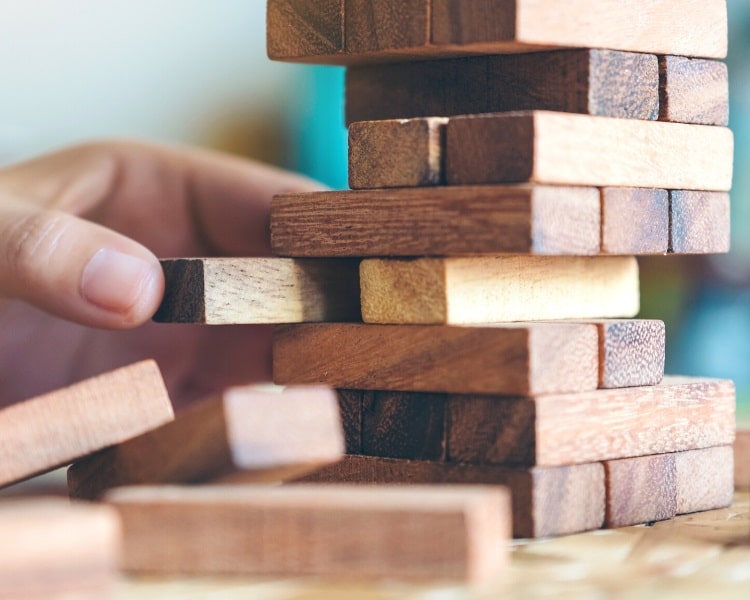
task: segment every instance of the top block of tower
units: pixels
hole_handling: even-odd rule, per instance
[[[267,0],[267,51],[272,60],[326,64],[353,65],[371,62],[397,62],[472,55],[515,53],[567,48],[601,48],[658,54],[708,58],[726,58],[728,32],[726,0],[487,0]]]

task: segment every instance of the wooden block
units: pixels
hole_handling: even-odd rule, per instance
[[[601,248],[603,253],[622,255],[666,254],[669,248],[669,196],[667,190],[640,188],[602,188],[602,235]]]
[[[120,512],[124,527],[124,569],[131,572],[209,574],[231,574],[326,575],[330,576],[459,579],[482,582],[502,575],[511,525],[510,502],[506,489],[496,487],[470,486],[393,488],[389,487],[307,486],[266,486],[162,487],[121,488],[110,493],[106,500]]]
[[[344,0],[267,0],[267,54],[273,60],[285,60],[299,62],[315,62],[315,58],[344,53]]]
[[[154,318],[158,322],[199,323],[214,325],[360,320],[359,304],[358,261],[333,260],[325,261],[313,261],[271,258],[202,258],[166,260],[162,261],[166,284],[165,296]]]
[[[424,47],[429,43],[429,10],[430,0],[345,0],[345,45],[347,54],[352,55]]]
[[[116,581],[120,546],[120,524],[117,514],[110,507],[73,505],[64,499],[27,499],[7,501],[0,504],[0,527],[5,541],[0,552],[0,597],[7,599],[77,598],[97,600],[108,596]]]
[[[513,512],[513,536],[519,538],[533,538],[566,535],[600,528],[603,524],[605,492],[603,467],[600,463],[552,468],[510,469],[505,468],[406,460],[368,456],[346,456],[340,461],[303,477],[298,481],[306,483],[388,484],[469,484],[502,485],[508,487],[511,493]]]
[[[73,465],[68,472],[69,495],[76,498],[95,499],[108,489],[125,485],[163,483],[196,483],[231,475],[237,471],[246,471],[243,477],[258,482],[275,482],[313,470],[324,464],[338,460],[345,452],[336,394],[332,390],[313,388],[290,388],[282,392],[262,391],[251,388],[233,388],[218,396],[196,404],[178,415],[175,421],[127,442],[107,449]]]
[[[619,320],[597,322],[600,333],[600,369],[599,388],[617,388],[639,386],[657,385],[663,380],[664,374],[666,340],[664,322],[655,320]]]
[[[750,429],[738,429],[736,433],[736,438],[734,442],[734,477],[736,489],[743,490],[750,490]]]
[[[733,137],[730,129],[711,126],[619,119],[539,111],[523,113],[463,116],[451,118],[447,127],[446,180],[452,185],[521,182],[527,181],[547,184],[640,187],[726,191],[730,189],[732,177]]]
[[[562,319],[631,317],[638,313],[640,302],[638,264],[634,257],[516,257],[427,258],[414,260],[370,259],[362,261],[360,267],[362,319],[368,323],[414,324],[461,324]]]
[[[491,396],[452,396],[448,402],[448,460],[452,462],[509,466],[557,466],[673,452],[731,444],[734,436],[735,388],[731,381],[666,377],[661,385],[566,394],[538,395],[532,398],[499,399]]]
[[[134,364],[0,410],[0,487],[65,465],[105,447],[122,442],[171,421],[174,417],[171,403],[156,362],[150,360]]]
[[[436,61],[424,61],[369,65],[348,69],[346,81],[346,120],[348,124],[360,121],[460,115],[528,110],[547,110],[626,118],[655,120],[659,114],[659,71],[657,57],[653,55],[603,50],[568,50],[527,54],[471,57]]]
[[[353,123],[349,129],[349,184],[352,189],[431,186],[443,183],[443,152],[447,119],[441,118],[425,118],[423,119],[397,120]]]
[[[730,199],[727,193],[716,192],[670,191],[671,226],[670,235],[670,252],[684,254],[698,254],[727,253],[730,248]]]
[[[677,497],[677,478],[674,453],[614,460],[604,462],[606,478],[606,511],[605,524],[609,529],[671,519],[676,515]]]
[[[547,255],[588,255],[599,253],[601,217],[599,191],[593,188],[523,186],[490,186],[343,192],[323,192],[277,196],[273,199],[271,211],[271,245],[276,255],[313,257],[378,256],[434,256],[500,254],[505,253]]]
[[[357,390],[337,390],[339,406],[344,434],[346,454],[360,454],[362,446],[362,425],[364,401],[362,394],[372,394],[372,392],[361,392]]]
[[[529,394],[595,389],[598,381],[598,337],[595,325],[541,323],[474,327],[397,326],[357,324],[314,324],[279,326],[274,331],[273,356],[274,382],[283,385],[306,384],[323,384],[334,388],[491,394]]]
[[[693,59],[679,56],[660,56],[659,60],[660,82],[660,104],[659,119],[665,121],[711,125],[727,126],[729,121],[729,94],[728,71],[726,64],[712,60]]]
[[[675,454],[677,495],[676,513],[683,514],[725,508],[732,504],[734,491],[734,470],[733,449],[731,445],[687,451]]]

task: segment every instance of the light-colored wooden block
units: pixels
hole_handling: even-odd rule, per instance
[[[659,58],[660,82],[660,120],[667,121],[710,125],[727,126],[729,121],[729,91],[728,70],[726,64],[712,60],[693,59],[679,56],[663,56]]]
[[[725,508],[732,504],[734,491],[734,461],[732,445],[687,451],[675,454],[677,496],[676,494],[676,514],[683,514]]]
[[[439,256],[503,254],[568,255],[591,255],[599,252],[601,215],[598,189],[588,188],[511,185],[466,187],[328,192],[275,196],[271,209],[271,245],[276,255],[308,257],[384,256]]]
[[[91,453],[134,437],[170,421],[174,418],[172,406],[156,362],[150,360],[134,364],[0,410],[0,486],[19,481],[70,463]]]
[[[252,388],[232,388],[217,396],[196,404],[179,414],[174,422],[119,445],[109,448],[73,465],[68,472],[69,495],[77,498],[94,499],[110,488],[128,485],[164,483],[195,483],[230,476],[241,470],[245,481],[278,482],[338,460],[344,454],[344,443],[336,393],[330,390],[318,388],[288,388],[282,392],[262,391]]]
[[[664,322],[655,320],[618,320],[597,322],[600,334],[600,369],[599,388],[617,388],[638,386],[657,385],[663,380],[664,374],[666,339]]]
[[[669,247],[669,196],[667,190],[640,188],[602,188],[602,239],[601,246],[602,252],[608,254],[627,255],[667,254]]]
[[[632,257],[516,257],[429,258],[410,260],[368,259],[361,262],[360,271],[362,319],[367,323],[400,324],[462,324],[561,319],[634,317],[638,312],[640,304],[638,261]]]
[[[675,191],[670,192],[671,227],[670,234],[670,252],[681,254],[700,254],[727,253],[730,248],[730,235],[731,231],[729,194],[720,192]]]
[[[42,599],[69,598],[98,600],[107,596],[116,581],[121,542],[119,517],[110,507],[71,505],[67,500],[31,499],[0,502],[0,527],[4,541],[0,550],[0,597],[4,599]]]
[[[267,0],[267,54],[273,60],[283,60],[299,62],[315,62],[315,58],[344,53],[344,0]]]
[[[620,119],[539,111],[523,113],[466,116],[451,118],[447,127],[446,181],[453,185],[523,182],[527,181],[547,184],[639,187],[727,191],[731,188],[733,159],[733,137],[730,129],[712,126]]]
[[[156,322],[201,323],[212,325],[239,324],[256,324],[359,320],[358,261],[338,260],[316,261],[271,258],[202,258],[162,260],[166,287],[164,299],[154,318]]]
[[[477,486],[423,487],[264,486],[154,487],[122,488],[109,493],[106,500],[121,513],[124,533],[124,569],[131,572],[147,573],[321,575],[329,576],[458,579],[484,581],[502,576],[511,528],[510,499],[505,488]]]
[[[365,456],[346,456],[343,460],[321,469],[300,479],[304,483],[392,484],[469,484],[502,485],[510,489],[513,509],[513,536],[519,538],[533,538],[566,535],[600,528],[603,524],[605,494],[603,466],[599,463],[553,468],[513,469]]]
[[[515,395],[596,389],[598,378],[598,335],[595,325],[577,324],[539,323],[533,324],[474,326],[404,326],[353,324],[313,324],[278,326],[274,332],[273,355],[274,382],[281,385],[323,384],[336,388]]]
[[[734,477],[736,489],[743,490],[750,490],[750,429],[738,429],[736,433],[736,438],[734,442]]]

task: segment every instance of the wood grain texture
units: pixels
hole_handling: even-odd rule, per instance
[[[0,504],[0,529],[6,542],[0,551],[0,597],[12,600],[54,598],[98,599],[108,597],[116,581],[120,547],[120,526],[117,514],[109,507],[72,505],[67,500],[27,499],[7,501]]]
[[[279,326],[274,331],[273,354],[274,382],[281,385],[322,384],[336,388],[374,390],[444,392],[490,394],[527,394],[595,389],[598,381],[598,337],[595,325],[541,323],[529,324],[465,327],[443,326],[400,326],[357,324],[314,324]]]
[[[546,110],[626,118],[655,120],[659,113],[659,74],[657,57],[653,55],[602,50],[568,50],[512,55],[471,57],[436,61],[424,61],[369,65],[348,69],[346,80],[346,120],[348,124],[360,121],[460,115],[528,110]]]
[[[266,17],[267,27],[267,54],[273,60],[282,60],[304,62],[309,61],[314,62],[315,58],[338,54],[344,52],[344,0],[268,0]]]
[[[172,406],[156,362],[150,360],[133,364],[0,410],[0,487],[65,465],[94,452],[137,436],[172,420],[174,416]]]
[[[517,469],[407,460],[369,456],[346,456],[340,461],[303,477],[298,481],[308,483],[375,484],[381,485],[408,484],[462,484],[504,485],[510,490],[513,510],[513,535],[517,538],[533,538],[566,535],[599,528],[603,525],[605,492],[603,466],[598,463],[568,467]]]
[[[602,321],[598,323],[600,339],[600,367],[599,388],[616,388],[655,385],[660,384],[664,376],[666,343],[665,324],[660,320],[618,320],[616,321]]]
[[[606,506],[605,527],[616,528],[670,519],[676,515],[677,499],[677,477],[674,453],[614,460],[604,462],[606,481]]]
[[[517,257],[426,258],[409,260],[369,259],[362,261],[360,268],[362,318],[366,323],[397,324],[462,324],[563,319],[632,317],[638,313],[640,304],[638,263],[634,257]]]
[[[489,396],[452,396],[448,404],[448,461],[455,462],[512,466],[556,466],[666,453],[731,444],[734,437],[735,386],[729,381],[666,377],[661,385],[577,393],[541,395],[531,398],[500,399]]]
[[[730,129],[711,126],[619,119],[539,111],[522,113],[452,117],[447,125],[446,181],[453,185],[521,182],[527,181],[547,184],[640,187],[726,191],[730,189],[732,177],[733,137]]]
[[[660,106],[659,119],[665,121],[711,125],[727,126],[729,121],[729,82],[727,65],[721,62],[712,60],[693,59],[677,56],[660,56],[659,60],[660,82]]]
[[[736,438],[734,442],[734,476],[736,488],[742,490],[750,490],[750,429],[738,429],[736,433]]]
[[[444,182],[444,162],[443,158],[446,118],[425,118],[404,120],[369,121],[352,124],[349,129],[349,185],[352,189],[435,186]]]
[[[430,0],[345,0],[345,46],[348,55],[361,54],[424,47],[429,43],[429,22]]]
[[[357,454],[361,453],[362,443],[362,425],[364,401],[363,394],[373,394],[378,392],[364,392],[357,390],[337,390],[339,407],[344,435],[346,454]]]
[[[670,212],[671,218],[670,241],[670,252],[682,254],[700,254],[727,253],[730,248],[730,199],[728,194],[720,192],[675,191],[670,191]]]
[[[670,229],[669,210],[669,196],[667,190],[640,188],[603,188],[601,192],[602,196],[602,236],[601,247],[602,253],[620,255],[633,255],[666,254],[669,248],[669,233]]]
[[[684,514],[726,508],[732,504],[734,492],[734,463],[732,445],[675,453],[676,477],[676,514]]]
[[[130,572],[212,574],[334,575],[359,578],[370,577],[460,579],[479,582],[494,579],[502,574],[511,527],[510,498],[503,488],[478,486],[423,487],[356,487],[307,485],[275,487],[261,486],[219,486],[196,488],[162,487],[122,488],[110,493],[106,500],[120,512],[124,528],[124,569]]]
[[[271,243],[276,255],[308,257],[385,256],[440,256],[501,254],[506,253],[544,255],[591,255],[599,252],[601,218],[599,192],[592,188],[511,185],[343,192],[322,192],[276,196],[271,206]]]
[[[359,301],[358,261],[337,260],[315,261],[269,258],[202,258],[165,260],[161,261],[165,277],[165,296],[154,318],[158,322],[199,323],[214,325],[237,324],[259,324],[316,321],[337,321],[360,320]]]

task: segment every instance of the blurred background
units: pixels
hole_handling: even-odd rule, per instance
[[[265,0],[0,0],[0,162],[0,166],[78,141],[106,137],[137,137],[176,143],[196,144],[242,154],[302,171],[337,188],[346,187],[346,133],[343,127],[343,69],[270,63],[265,54]],[[668,372],[732,378],[737,382],[741,420],[750,421],[750,196],[750,141],[750,1],[728,0],[730,24],[731,125],[737,140],[733,206],[733,250],[728,256],[705,258],[654,258],[643,261],[643,317],[665,319],[668,333],[667,364]]]

